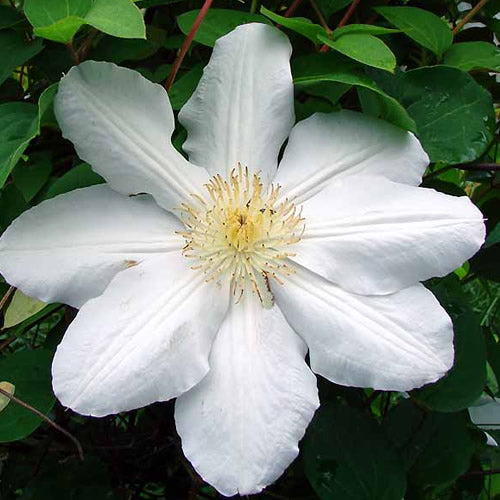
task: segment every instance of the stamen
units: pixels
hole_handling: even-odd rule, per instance
[[[265,192],[259,175],[250,175],[247,168],[238,163],[238,167],[232,170],[227,181],[219,175],[213,176],[205,186],[208,197],[193,193],[191,197],[195,203],[183,203],[180,208],[181,218],[186,230],[177,232],[187,241],[182,253],[188,258],[199,258],[199,264],[191,268],[205,274],[207,283],[227,273],[232,281],[232,292],[237,303],[246,291],[256,293],[264,307],[273,307],[273,298],[269,284],[270,278],[283,285],[283,279],[295,271],[286,263],[289,256],[296,255],[288,248],[301,240],[305,226],[302,210],[298,210],[293,203],[286,199],[277,205],[280,189],[280,185],[272,185]]]

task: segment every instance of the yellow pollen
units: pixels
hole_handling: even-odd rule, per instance
[[[227,181],[219,175],[212,177],[206,186],[207,196],[192,194],[193,204],[185,203],[180,206],[181,216],[186,229],[178,233],[185,238],[186,244],[183,250],[185,256],[199,261],[191,267],[206,274],[206,281],[212,281],[223,274],[228,274],[231,280],[232,292],[238,302],[246,290],[251,290],[257,294],[264,307],[272,307],[273,299],[268,280],[273,279],[282,284],[282,277],[290,274],[294,271],[287,264],[287,259],[295,254],[290,252],[290,246],[300,241],[304,228],[304,220],[294,204],[287,200],[277,203],[280,187],[272,185],[265,191],[259,175],[249,175],[248,169],[238,165],[238,169],[233,169]]]

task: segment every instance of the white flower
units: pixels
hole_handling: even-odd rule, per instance
[[[482,430],[483,430],[487,437],[487,444],[489,445],[498,447],[497,441],[486,431],[490,430],[500,431],[500,398],[493,398],[485,394],[484,393],[474,405],[468,408],[469,414],[472,422]]]
[[[107,180],[107,184],[78,190],[44,202],[20,216],[0,239],[0,270],[6,279],[25,293],[45,301],[61,301],[81,308],[57,350],[53,366],[53,388],[61,403],[82,414],[102,416],[177,397],[175,417],[184,452],[200,475],[224,495],[256,493],[279,477],[298,453],[298,444],[319,403],[314,372],[338,384],[402,391],[439,379],[453,363],[452,322],[432,294],[418,282],[449,273],[477,251],[484,239],[482,216],[467,197],[453,197],[418,186],[429,159],[414,136],[387,123],[351,111],[315,115],[294,126],[293,86],[289,63],[291,48],[285,34],[259,23],[239,27],[218,41],[199,85],[178,117],[187,130],[188,163],[169,143],[175,121],[165,90],[133,71],[107,63],[86,62],[72,69],[61,81],[54,108],[64,136],[72,141],[79,155]],[[289,138],[278,170],[279,148]],[[303,359],[308,347],[312,372]]]

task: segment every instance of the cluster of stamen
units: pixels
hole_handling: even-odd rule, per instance
[[[181,217],[187,230],[179,233],[187,240],[182,254],[199,261],[191,267],[206,274],[206,281],[214,280],[223,274],[229,273],[232,283],[232,291],[238,302],[246,289],[256,292],[264,307],[272,307],[273,299],[269,285],[269,278],[282,284],[282,277],[294,272],[285,261],[294,255],[288,248],[300,240],[304,229],[304,220],[294,204],[286,199],[278,202],[280,186],[271,186],[265,190],[259,176],[249,174],[248,169],[239,165],[237,169],[233,169],[227,181],[217,174],[205,186],[209,196],[192,195],[193,202],[181,204]]]

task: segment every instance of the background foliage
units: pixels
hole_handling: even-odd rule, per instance
[[[292,65],[296,89],[296,113],[299,120],[315,112],[349,108],[380,117],[417,134],[432,161],[423,184],[453,195],[468,195],[484,211],[489,237],[482,250],[461,268],[445,278],[427,283],[454,319],[456,363],[445,379],[407,395],[341,387],[319,380],[322,404],[301,445],[301,454],[285,475],[258,498],[305,499],[485,499],[500,496],[500,454],[471,421],[467,410],[483,392],[499,397],[500,369],[500,284],[500,167],[495,102],[499,94],[500,51],[497,47],[500,28],[500,0],[481,0],[477,6],[455,0],[267,0],[214,0],[182,62],[177,55],[203,4],[198,0],[0,0],[0,233],[21,213],[44,199],[103,180],[77,158],[71,144],[62,139],[51,109],[59,78],[74,64],[85,59],[105,60],[136,69],[152,81],[164,83],[180,61],[179,71],[169,93],[174,110],[179,110],[195,88],[216,39],[239,24],[254,21],[281,25],[294,45]],[[54,499],[219,498],[213,489],[202,483],[183,456],[173,421],[173,401],[102,419],[85,418],[62,408],[55,400],[49,383],[52,354],[76,311],[62,304],[42,304],[19,293],[0,280],[0,293],[3,324],[0,334],[0,388],[18,397],[73,435],[72,439],[19,404],[0,398],[0,495],[3,499]],[[179,127],[173,140],[178,148],[186,133]],[[83,446],[85,460],[81,463],[75,439]]]

